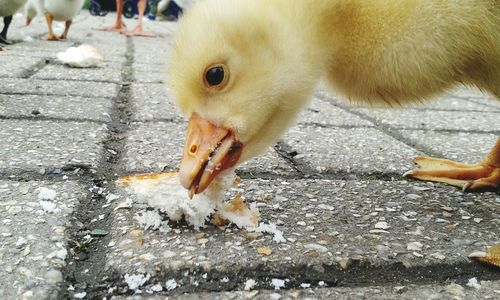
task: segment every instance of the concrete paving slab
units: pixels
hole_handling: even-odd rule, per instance
[[[134,73],[134,78],[135,76],[135,81],[139,83],[147,83],[164,84],[168,81],[166,81],[166,76],[165,72],[162,71],[158,71],[154,72],[155,71],[147,72],[143,71],[143,72],[139,71]]]
[[[101,98],[87,98],[71,96],[52,96],[30,95],[4,95],[0,94],[0,116],[13,117],[38,117],[49,118],[72,119],[81,119],[97,121],[110,121],[109,115],[112,105],[111,99]]]
[[[500,131],[500,114],[498,111],[482,112],[473,112],[473,113],[458,111],[425,111],[414,109],[374,109],[358,108],[353,110],[374,119],[381,124],[393,126],[398,128],[413,129],[453,130],[468,131]]]
[[[68,238],[66,231],[69,221],[69,216],[76,208],[79,202],[86,198],[85,190],[79,183],[68,181],[55,183],[40,181],[19,182],[0,180],[0,213],[2,217],[0,228],[2,239],[0,246],[0,299],[55,299],[59,290],[63,283],[63,270],[66,265],[65,259],[69,255],[66,249]]]
[[[132,84],[132,104],[134,111],[132,118],[136,121],[156,120],[167,119],[180,121],[184,119],[171,97],[168,89],[165,84],[143,84],[140,83],[136,84]]]
[[[5,56],[0,54],[0,64],[3,68],[0,68],[0,77],[21,77],[33,69],[36,65],[41,63],[44,60],[36,57],[25,57]]]
[[[29,78],[30,79],[12,78],[0,78],[0,84],[1,88],[0,93],[13,94],[49,95],[72,96],[79,96],[91,98],[99,98],[106,97],[108,98],[115,97],[117,93],[118,85],[112,83],[96,82],[88,82],[80,81],[76,86],[74,82],[61,80],[40,80]]]
[[[305,172],[324,173],[351,173],[355,174],[388,173],[403,173],[413,167],[413,159],[419,152],[376,129],[370,128],[321,128],[299,125],[291,129],[284,135],[283,140],[296,154],[294,160],[305,162]]]
[[[449,110],[472,111],[490,111],[494,108],[500,108],[500,102],[490,95],[481,92],[481,91],[473,89],[458,88],[434,97],[435,98],[424,100],[426,101],[405,104],[401,107],[395,107],[401,109],[410,109],[412,108],[424,110]],[[370,103],[358,101],[350,101],[339,95],[327,89],[319,87],[316,93],[317,97],[335,104],[342,107],[355,107],[378,108],[389,108],[382,103]]]
[[[477,163],[484,159],[493,147],[498,136],[494,134],[480,134],[456,132],[440,132],[416,130],[401,130],[402,135],[410,142],[418,148],[430,149],[434,153],[440,153],[441,157],[466,163]]]
[[[248,202],[257,204],[261,213],[261,222],[277,224],[287,241],[283,243],[274,242],[271,235],[251,233],[232,227],[221,229],[210,225],[199,233],[183,223],[170,223],[171,231],[143,230],[133,218],[145,206],[137,203],[130,209],[117,209],[110,227],[111,236],[107,243],[106,272],[118,272],[122,281],[115,284],[127,290],[124,276],[140,275],[150,277],[139,290],[146,291],[154,285],[174,279],[177,285],[175,293],[203,290],[242,290],[249,279],[255,280],[257,290],[274,288],[273,278],[283,280],[287,288],[298,288],[305,282],[312,287],[331,286],[357,286],[376,285],[390,282],[395,285],[441,282],[451,277],[467,280],[475,276],[479,281],[497,279],[496,273],[470,260],[468,256],[472,251],[480,250],[499,242],[500,197],[494,193],[465,194],[452,187],[419,182],[393,181],[271,180],[243,180],[238,190]],[[257,252],[258,247],[269,247],[272,252],[268,257]],[[115,202],[114,207],[125,199],[134,196],[123,195],[122,200]]]
[[[97,81],[115,83],[121,83],[121,65],[116,63],[109,62],[105,65],[94,68],[87,68],[83,69],[79,68],[72,68],[58,64],[52,64],[48,65],[35,74],[33,78],[37,79],[54,80],[59,80],[92,81]]]
[[[132,129],[128,135],[125,146],[126,152],[124,156],[124,161],[127,172],[157,172],[163,170],[177,170],[182,157],[182,150],[184,145],[187,126],[186,122],[181,123],[161,122],[149,122],[147,123],[132,123]],[[274,150],[270,149],[264,155],[246,163],[238,167],[238,172],[252,174],[261,173],[259,174],[289,175],[295,173],[294,169],[287,164],[286,161],[279,157]]]
[[[311,123],[332,126],[373,126],[372,123],[346,111],[336,107],[329,103],[318,98],[314,98],[311,102],[307,109],[302,112],[298,119],[298,123]]]
[[[106,125],[87,122],[63,122],[41,121],[7,120],[0,120],[0,165],[0,172],[25,171],[39,171],[48,168],[60,168],[67,165],[83,165],[96,168],[100,158],[101,144],[106,135]]]
[[[448,300],[455,299],[497,299],[500,295],[500,281],[481,281],[477,287],[469,286],[467,284],[451,282],[432,285],[380,286],[353,288],[345,288],[341,287],[333,288],[309,288],[286,290],[282,291],[276,290],[266,290],[199,293],[188,293],[180,295],[176,295],[174,299],[185,300],[198,300],[205,299],[220,300],[241,299],[264,300],[279,300],[306,299],[310,300],[323,299],[444,299]],[[152,300],[165,298],[158,296],[142,296],[138,295],[126,297],[131,300],[148,299]]]

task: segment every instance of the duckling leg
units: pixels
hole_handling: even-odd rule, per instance
[[[66,40],[69,29],[72,23],[72,20],[67,20],[65,23],[65,28],[64,32],[60,35],[59,39],[62,40]]]
[[[445,183],[456,186],[461,187],[463,191],[500,190],[500,138],[498,138],[496,144],[486,158],[478,164],[464,164],[448,160],[421,156],[416,158],[415,162],[420,168],[405,173],[404,176],[427,181],[432,181]]]
[[[13,17],[12,16],[7,16],[3,18],[4,24],[3,30],[0,33],[0,43],[6,44],[10,44],[10,43],[7,39],[7,33],[11,22]]]
[[[58,40],[58,39],[54,33],[52,28],[53,18],[51,14],[47,12],[46,11],[45,16],[48,27],[48,33],[47,40],[51,41],[55,41]]]

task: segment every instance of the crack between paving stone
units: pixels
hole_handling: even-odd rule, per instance
[[[75,122],[82,123],[88,123],[101,124],[99,125],[105,124],[109,124],[109,122],[92,119],[80,118],[65,118],[45,116],[36,115],[32,116],[10,116],[0,115],[0,120],[18,120],[20,121],[24,120],[29,121],[39,121],[59,123],[71,123]]]
[[[333,106],[346,112],[357,116],[361,118],[370,122],[376,126],[373,128],[387,135],[408,146],[429,156],[441,157],[445,156],[443,154],[421,145],[417,145],[413,142],[405,137],[397,130],[393,127],[389,125],[378,122],[376,118],[370,117],[362,113],[356,111],[352,109],[338,105],[329,101],[327,96],[318,93],[317,97],[322,100]]]
[[[37,73],[42,69],[48,65],[53,60],[49,58],[43,58],[41,59],[30,67],[23,71],[17,76],[15,77],[23,79],[27,79],[31,77]]]
[[[91,95],[72,94],[68,93],[38,93],[31,91],[26,93],[22,92],[6,92],[0,91],[0,95],[13,96],[42,96],[55,97],[53,96],[60,97],[66,97],[70,96],[71,97],[92,98],[92,99],[97,98],[105,99],[110,100],[108,99],[113,99],[113,97],[103,96],[95,97]],[[19,79],[21,78],[17,78],[15,79]]]
[[[65,281],[58,294],[59,299],[72,298],[68,289],[70,285],[75,288],[74,292],[86,291],[89,299],[94,298],[97,290],[104,295],[109,282],[114,280],[107,277],[110,272],[104,269],[106,258],[106,246],[112,237],[106,236],[90,236],[90,232],[97,229],[103,230],[105,235],[111,231],[109,227],[113,217],[112,207],[106,201],[106,195],[114,191],[114,182],[117,174],[121,174],[122,168],[120,163],[125,151],[124,134],[128,131],[131,117],[130,109],[131,89],[131,84],[134,80],[132,65],[134,60],[134,50],[132,39],[127,38],[125,59],[121,71],[122,82],[114,101],[110,114],[112,122],[108,123],[108,136],[103,145],[100,161],[98,167],[87,182],[91,192],[85,202],[80,204],[71,217],[71,225],[68,229],[69,240],[67,246],[69,255],[67,267],[63,270]],[[100,216],[104,216],[101,221]]]

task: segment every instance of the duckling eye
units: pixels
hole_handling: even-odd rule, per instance
[[[209,87],[213,87],[221,85],[223,83],[226,76],[225,72],[225,68],[221,65],[216,65],[218,66],[209,67],[205,73],[205,84]]]

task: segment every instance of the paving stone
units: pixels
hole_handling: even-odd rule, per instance
[[[148,72],[144,71],[142,72],[136,72],[134,75],[136,82],[141,83],[147,83],[164,84],[168,81],[166,81],[166,76],[165,72],[155,71]]]
[[[69,255],[66,249],[68,237],[66,233],[70,215],[76,208],[79,202],[87,198],[84,189],[79,183],[69,181],[54,183],[43,181],[20,182],[0,180],[0,213],[2,217],[0,224],[0,231],[2,238],[0,245],[0,299],[55,299],[60,288],[63,284],[63,269],[66,265],[65,259]],[[40,198],[40,195],[47,195],[49,199]],[[50,199],[53,191],[55,199]]]
[[[312,123],[324,125],[343,126],[373,126],[372,123],[357,116],[334,106],[327,102],[314,97],[306,110],[302,112],[298,119],[298,123]]]
[[[37,65],[44,60],[36,57],[20,57],[8,56],[0,55],[0,65],[2,66],[0,69],[0,77],[19,77],[23,76],[28,72],[33,69]]]
[[[106,134],[106,126],[88,122],[63,122],[41,121],[0,120],[0,159],[0,172],[17,170],[32,171],[39,171],[44,168],[60,168],[69,164],[86,165],[92,167],[96,167],[100,159],[101,143],[104,139]]]
[[[480,91],[477,89],[471,89],[464,88],[460,89],[456,89],[450,92],[451,95],[469,100],[475,101],[484,104],[491,106],[496,106],[494,107],[500,108],[500,103],[497,98],[496,98],[492,95],[488,93],[484,93]]]
[[[374,118],[378,123],[393,126],[399,128],[416,129],[450,130],[473,131],[496,131],[500,130],[500,113],[492,111],[490,112],[476,112],[472,113],[457,111],[425,111],[413,109],[373,109],[359,108],[354,110],[368,117]]]
[[[118,85],[112,83],[96,82],[89,82],[81,81],[76,85],[73,81],[55,80],[22,79],[14,78],[0,78],[1,93],[29,94],[42,95],[80,96],[91,98],[98,98],[105,97],[110,98],[116,96],[118,87]]]
[[[242,290],[247,279],[255,280],[259,289],[272,288],[271,278],[287,280],[286,286],[293,287],[303,283],[310,283],[316,288],[321,280],[328,285],[353,286],[382,284],[390,277],[393,284],[405,285],[424,278],[439,282],[462,273],[480,280],[498,279],[494,272],[487,272],[477,263],[467,258],[471,252],[484,249],[500,241],[499,228],[500,197],[493,193],[465,194],[453,187],[421,182],[393,181],[280,180],[243,180],[238,190],[248,202],[257,204],[261,213],[261,222],[276,223],[286,239],[284,243],[275,243],[269,234],[257,235],[232,227],[220,229],[211,225],[199,232],[184,223],[169,222],[173,231],[163,232],[141,229],[134,219],[134,215],[144,208],[144,204],[135,204],[131,209],[116,209],[111,229],[111,239],[107,247],[106,270],[123,275],[141,274],[152,276],[139,290],[146,291],[153,285],[175,278],[177,285],[176,294],[194,290]],[[259,247],[270,247],[272,254],[264,257],[255,250]],[[379,229],[381,221],[385,223],[384,229]],[[413,243],[419,245],[418,249],[409,246]],[[122,199],[134,196],[124,195]]]
[[[125,148],[126,150],[124,160],[127,172],[157,172],[163,170],[177,170],[181,160],[185,139],[185,134],[187,127],[187,123],[153,122],[146,123],[132,123],[132,129],[128,135]],[[252,174],[259,173],[280,175],[293,173],[295,171],[281,158],[271,149],[263,155],[238,167],[238,171]]]
[[[441,157],[466,163],[477,163],[484,159],[493,147],[498,136],[494,134],[478,134],[458,132],[440,132],[416,130],[401,130],[400,133],[417,147],[423,147],[431,150],[435,153],[440,153]]]
[[[94,68],[72,68],[58,64],[54,64],[48,65],[42,69],[32,77],[36,79],[61,80],[90,81],[100,81],[116,83],[121,83],[121,68],[120,64],[112,63],[110,62],[106,65]]]
[[[283,136],[283,141],[298,153],[293,159],[304,161],[313,172],[328,173],[344,172],[349,173],[403,173],[413,166],[413,158],[417,155],[417,151],[373,128],[319,128],[307,126],[296,126]]]
[[[132,105],[135,111],[132,117],[133,119],[142,121],[147,120],[168,119],[181,121],[183,118],[180,112],[169,94],[168,87],[164,84],[139,84],[132,84]]]
[[[110,121],[109,113],[112,105],[111,100],[103,98],[88,98],[69,96],[51,96],[29,95],[0,95],[0,116],[15,117],[23,116],[26,117],[43,117],[68,119],[85,119],[97,121]]]
[[[288,290],[259,290],[222,292],[188,293],[180,295],[176,295],[175,298],[181,300],[200,300],[204,299],[221,300],[244,299],[261,300],[278,299],[306,299],[310,300],[323,299],[430,299],[495,299],[499,297],[500,293],[500,281],[479,281],[479,288],[470,287],[461,282],[458,283],[450,281],[441,284],[411,285],[389,285],[365,287],[336,287],[330,288],[326,287],[308,288],[305,282],[305,288]],[[130,300],[149,299],[149,300],[164,299],[164,297],[156,296],[144,296],[136,295],[125,298]]]

